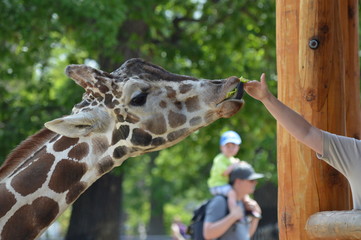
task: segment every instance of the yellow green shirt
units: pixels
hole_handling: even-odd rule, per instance
[[[228,184],[228,176],[224,176],[223,174],[226,169],[232,164],[236,162],[236,158],[233,157],[227,158],[224,154],[220,153],[214,158],[212,167],[210,172],[210,176],[207,182],[209,188]]]

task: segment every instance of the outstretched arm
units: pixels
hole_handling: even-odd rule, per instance
[[[281,126],[282,126],[292,135],[298,140],[306,145],[312,149],[316,152],[322,155],[323,153],[323,147],[322,134],[321,130],[313,126],[308,122],[300,115],[278,100],[275,96],[271,94],[266,83],[265,73],[261,74],[261,81],[252,81],[245,83],[244,88],[247,93],[254,98],[262,102],[264,105]]]

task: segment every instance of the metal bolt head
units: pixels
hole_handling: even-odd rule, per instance
[[[316,39],[312,39],[308,42],[310,43],[308,44],[311,49],[317,49],[319,45],[319,41]]]

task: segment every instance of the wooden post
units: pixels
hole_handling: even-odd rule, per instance
[[[278,80],[278,96],[280,100],[302,115],[312,124],[324,130],[341,135],[349,133],[354,136],[360,133],[360,117],[351,128],[346,126],[351,117],[345,110],[349,108],[359,115],[360,111],[358,69],[358,64],[357,49],[354,42],[358,35],[356,27],[350,25],[349,14],[344,13],[344,9],[350,9],[349,1],[329,0],[276,0],[277,28],[277,58]],[[299,240],[310,239],[305,230],[306,222],[310,215],[320,211],[333,210],[351,210],[348,181],[340,173],[322,161],[317,159],[315,153],[289,135],[282,127],[278,126],[278,182],[279,186],[278,201],[278,218],[280,233],[280,239]],[[353,9],[354,16],[358,15],[358,7]],[[352,87],[345,84],[353,83]],[[346,26],[349,31],[344,31]]]
[[[361,109],[360,92],[360,84],[359,51],[359,20],[358,11],[359,5],[358,0],[345,0],[345,3],[340,6],[343,35],[344,42],[346,43],[344,49],[345,75],[345,92],[347,93],[345,97],[346,111],[346,135],[354,138],[361,139],[361,129],[360,125],[361,121],[361,114],[360,107]]]

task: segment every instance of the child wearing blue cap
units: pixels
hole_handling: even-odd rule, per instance
[[[213,164],[210,173],[210,177],[208,180],[208,186],[212,195],[223,195],[228,197],[228,208],[231,210],[237,206],[236,199],[236,194],[233,189],[229,183],[229,175],[233,169],[240,161],[240,160],[234,157],[239,151],[239,146],[242,142],[241,138],[237,132],[233,131],[228,131],[223,133],[220,139],[220,148],[221,152],[213,160]]]

